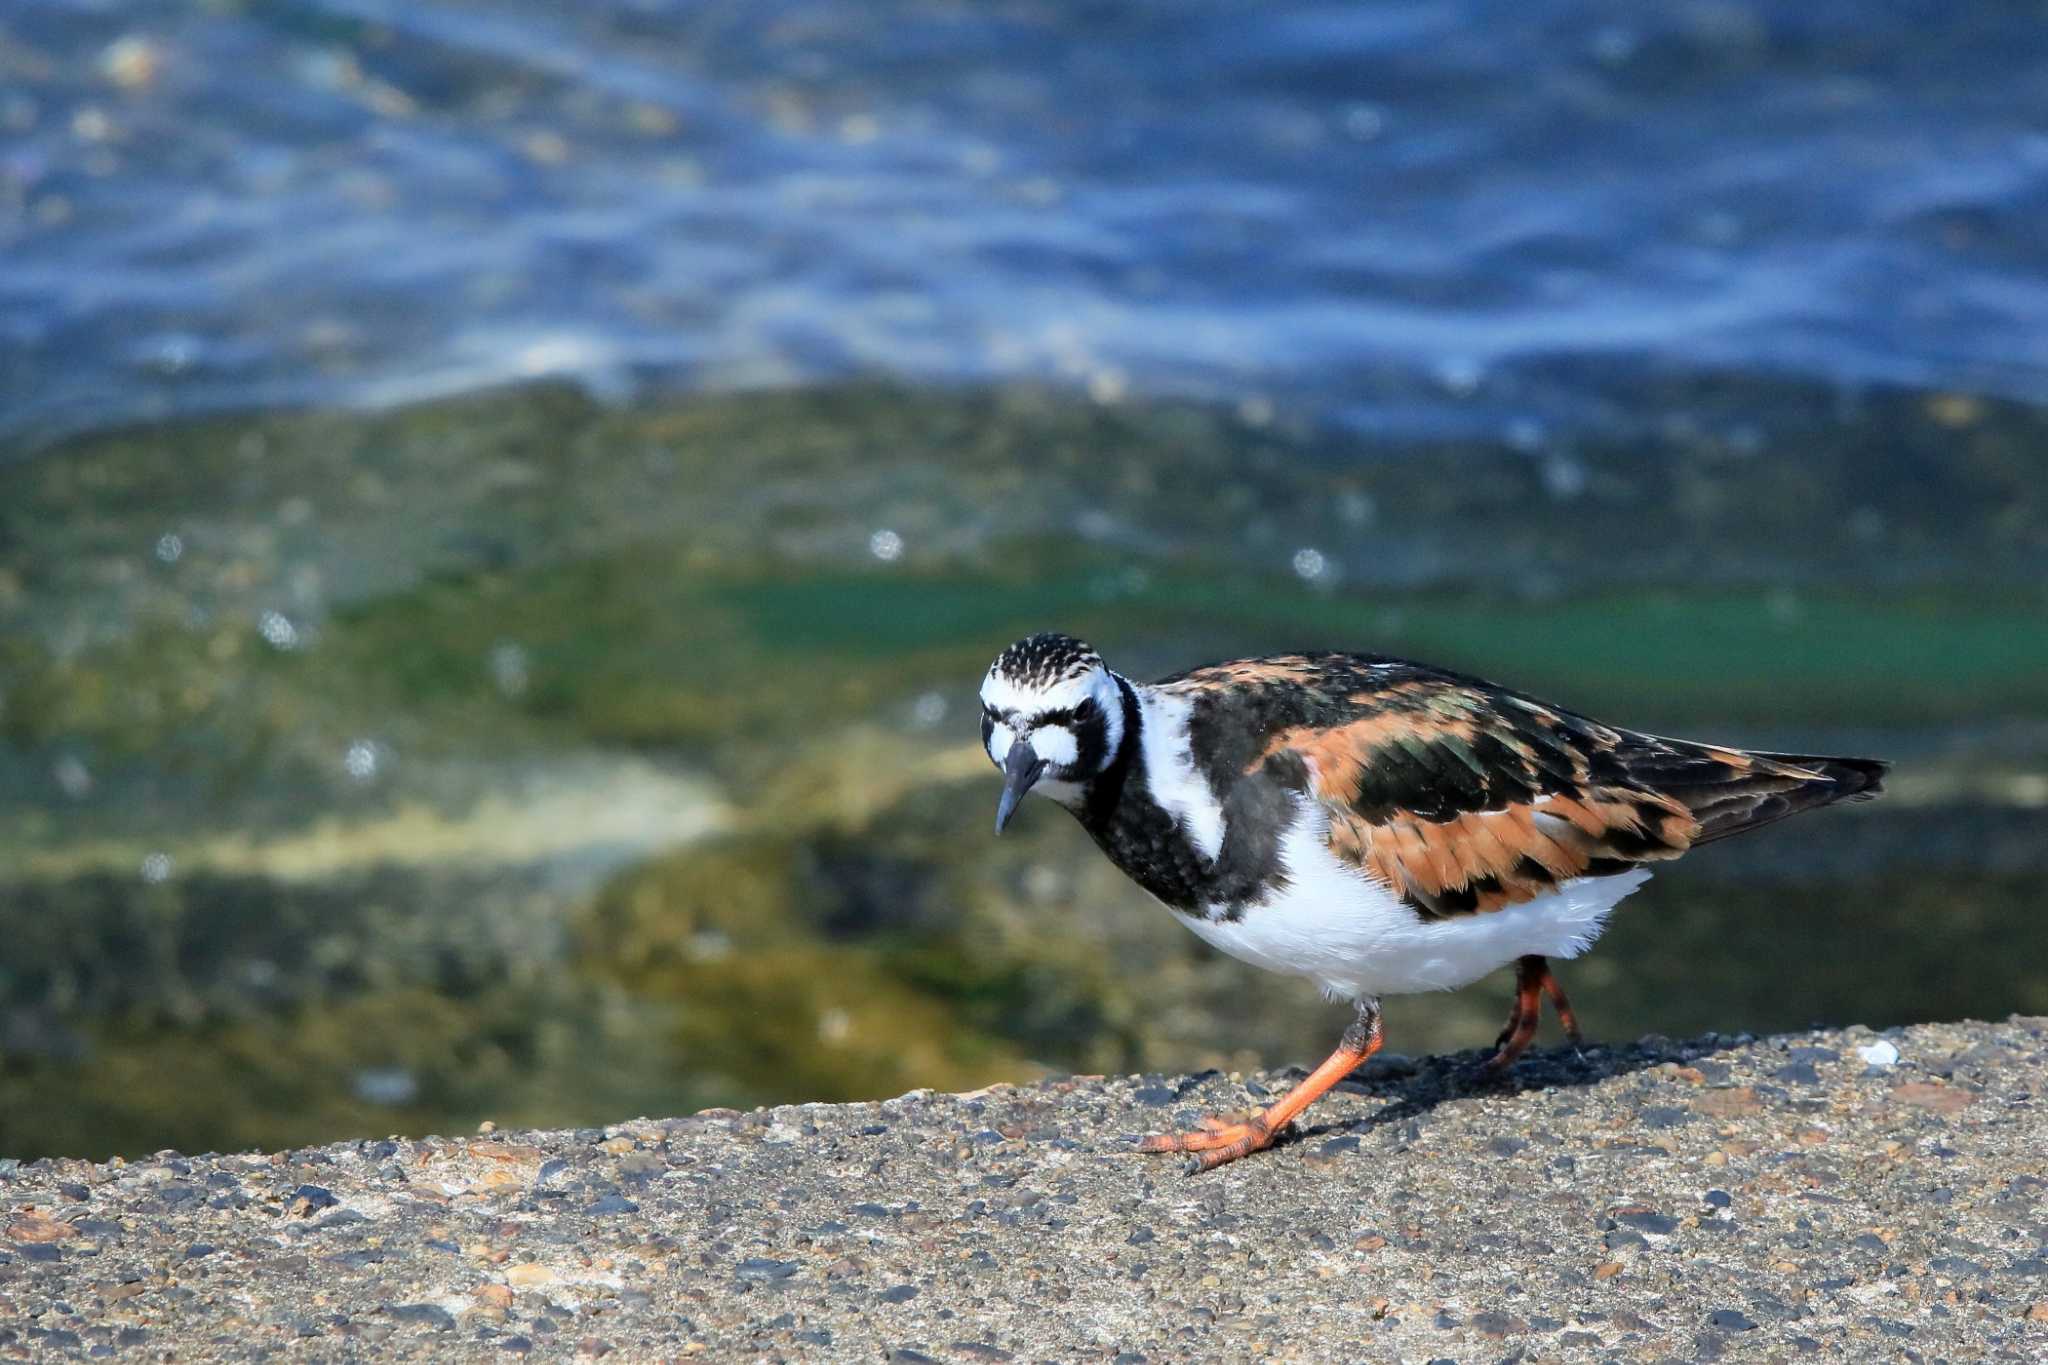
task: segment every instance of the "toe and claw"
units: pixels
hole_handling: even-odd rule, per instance
[[[1241,1121],[1229,1121],[1213,1116],[1199,1120],[1197,1131],[1147,1136],[1139,1141],[1137,1150],[1148,1153],[1183,1153],[1189,1156],[1188,1168],[1190,1173],[1211,1169],[1270,1145],[1277,1132],[1262,1113]]]

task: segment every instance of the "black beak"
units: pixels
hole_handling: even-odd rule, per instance
[[[999,835],[1006,826],[1020,801],[1044,773],[1048,762],[1038,757],[1027,740],[1020,736],[1010,747],[1003,769],[1004,785],[997,811],[995,829]]]

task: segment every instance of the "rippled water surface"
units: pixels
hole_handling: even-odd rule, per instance
[[[1840,382],[1898,381],[2043,398],[2048,367],[2048,70],[2038,9],[1986,0],[1933,4],[1322,3],[1121,5],[1067,1],[543,5],[532,0],[252,0],[227,5],[38,3],[0,17],[0,425],[43,435],[134,414],[274,400],[391,400],[536,374],[574,374],[617,394],[644,384],[775,385],[868,371],[956,380],[1033,374],[1119,392],[1169,389],[1337,415],[1373,429],[1626,419],[1630,390],[1595,362],[1753,369]]]
[[[1030,629],[1078,630],[1135,676],[1270,647],[1345,646],[1410,654],[1500,678],[1629,725],[1765,747],[1879,753],[1899,763],[1888,799],[1716,847],[1660,873],[1566,980],[1596,1037],[2048,1011],[2038,940],[2048,856],[2048,448],[2048,32],[2029,6],[1316,4],[667,4],[247,3],[32,5],[0,14],[0,1156],[232,1146],[978,1085],[1041,1071],[1226,1068],[1319,1055],[1343,1012],[1210,953],[1126,883],[1050,805],[989,836],[995,779],[975,745],[973,686],[996,648]],[[1492,1038],[1505,998],[1495,983],[1389,1009],[1394,1049],[1474,1048]]]

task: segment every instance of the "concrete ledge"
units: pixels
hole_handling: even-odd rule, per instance
[[[46,1161],[0,1170],[0,1359],[110,1355],[130,1359],[571,1357],[866,1360],[1293,1359],[2048,1358],[2048,1019],[1637,1045],[1535,1055],[1499,1088],[1468,1079],[1475,1056],[1378,1063],[1310,1112],[1311,1127],[1277,1150],[1202,1177],[1127,1151],[1120,1136],[1251,1103],[1287,1077],[1079,1078],[960,1096],[917,1093],[884,1103],[711,1113],[590,1130],[344,1143],[289,1153],[116,1162]]]

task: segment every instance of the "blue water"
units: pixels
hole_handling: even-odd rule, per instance
[[[1119,4],[1040,0],[554,4],[533,0],[257,0],[241,5],[29,1],[0,8],[0,433],[28,440],[163,413],[293,402],[384,403],[544,373],[577,376],[599,392],[792,383],[862,372],[949,381],[1024,374],[1117,395],[1174,391],[1387,430],[1601,422],[1625,405],[1631,366],[2048,395],[2048,15],[2000,0],[1923,3],[1503,3],[1481,0]]]

